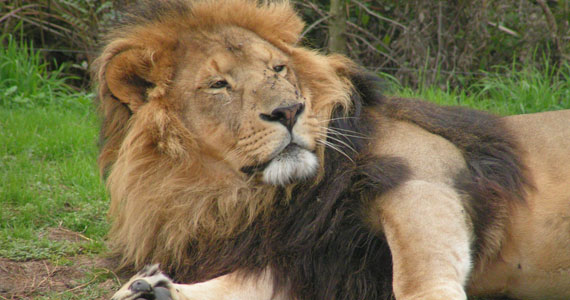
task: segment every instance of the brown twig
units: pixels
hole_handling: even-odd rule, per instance
[[[60,294],[77,290],[85,287],[91,284],[97,280],[103,273],[98,273],[89,281],[83,284],[81,284],[70,289],[68,289],[59,293]],[[119,279],[117,275],[112,271],[106,268],[100,268],[105,271],[105,274],[111,273],[118,284],[119,285],[121,284]]]
[[[537,0],[537,2],[542,9],[544,13],[546,19],[549,26],[551,36],[554,42],[556,50],[557,50],[559,55],[560,55],[560,58],[565,57],[563,58],[567,58],[565,54],[563,52],[560,39],[558,33],[558,29],[555,18],[552,13],[550,9],[544,0]]]
[[[89,285],[95,281],[100,275],[98,273],[94,278],[87,282],[83,284],[81,284],[77,286],[67,290],[58,293],[61,294],[68,292],[75,291],[75,290],[83,288]]]
[[[29,4],[31,5],[26,5],[13,10],[8,13],[0,18],[0,23],[4,21],[4,20],[14,16],[17,13],[23,10],[34,7],[38,7],[38,5],[34,4]]]
[[[437,50],[435,66],[437,68],[439,68],[441,54],[443,41],[442,40],[442,25],[443,19],[442,21],[443,15],[442,10],[443,2],[441,0],[438,2],[438,6],[437,27],[437,46],[438,46]],[[433,73],[432,81],[435,82],[437,75],[437,73]]]
[[[394,58],[387,54],[377,49],[365,39],[362,37],[358,35],[350,33],[347,33],[347,35],[359,40],[360,41],[364,44],[370,49],[375,52],[383,56],[384,56],[395,63],[398,64],[398,63]]]
[[[515,37],[518,37],[519,35],[518,33],[513,30],[506,27],[502,25],[500,25],[494,22],[489,21],[487,24],[494,27],[503,32]]]
[[[64,232],[68,234],[76,236],[84,240],[89,241],[93,241],[92,239],[78,232],[73,231],[63,227],[63,225],[61,221],[58,225],[58,226],[56,229],[62,232]]]
[[[310,1],[306,0],[302,1],[304,2],[296,2],[308,8],[312,9],[316,12],[322,17],[327,16],[328,14],[319,8],[317,5]]]
[[[14,15],[13,17],[22,20],[23,22],[27,22],[33,25],[40,27],[45,26],[35,21],[30,18],[25,18],[18,15]],[[57,31],[49,28],[46,28],[46,30],[51,32],[52,33],[61,37],[65,37],[65,35],[60,32]]]
[[[316,27],[316,26],[330,18],[330,14],[329,16],[326,16],[322,17],[316,21],[314,22],[305,29],[300,36],[300,39],[302,39],[305,35]]]
[[[33,279],[32,283],[29,288],[30,289],[25,292],[26,295],[30,295],[34,293],[47,281],[54,275],[57,270],[57,266],[56,268],[55,266],[53,270],[50,270],[45,261],[43,263],[46,270],[46,274],[45,277],[36,284],[36,276],[33,277]]]
[[[391,48],[376,37],[371,33],[363,28],[349,21],[346,22],[349,26],[354,28],[360,32],[364,34],[369,38],[373,40],[374,40],[374,42],[379,44],[386,49],[389,53],[385,53],[381,51],[380,51],[374,47],[369,43],[368,44],[373,47],[376,51],[382,53],[382,55],[386,57],[391,61],[399,65],[399,64],[393,56],[393,52]],[[365,39],[363,40],[367,42]]]

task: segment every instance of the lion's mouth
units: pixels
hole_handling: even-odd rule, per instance
[[[277,152],[265,162],[256,165],[241,167],[240,171],[249,175],[252,175],[257,172],[261,172],[265,170],[273,160],[287,157],[291,156],[291,154],[296,152],[303,148],[296,144],[291,142],[280,151]]]
[[[290,143],[280,152],[273,158],[270,161],[274,159],[278,159],[281,157],[286,157],[291,155],[301,150],[304,150],[304,148],[303,148],[298,145],[294,143]]]
[[[261,172],[263,175],[263,181],[273,185],[285,185],[290,183],[295,180],[300,180],[308,178],[315,174],[318,165],[318,161],[315,154],[307,149],[300,146],[294,143],[290,143],[281,151],[272,158],[266,162],[255,166],[245,167],[240,170],[243,172],[252,175],[257,172]]]

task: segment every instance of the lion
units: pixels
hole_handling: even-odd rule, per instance
[[[419,100],[383,96],[380,80],[344,56],[322,54],[298,44],[304,23],[288,1],[262,2],[247,0],[171,1],[143,1],[122,18],[122,23],[110,32],[94,67],[102,125],[99,164],[111,197],[109,245],[121,259],[121,268],[138,269],[147,266],[116,293],[113,299],[425,299],[462,299],[477,295],[505,296],[522,299],[570,299],[570,110],[504,117],[466,108],[441,106]]]

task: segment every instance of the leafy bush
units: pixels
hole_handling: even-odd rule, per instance
[[[397,0],[344,0],[347,18],[345,36],[349,56],[371,70],[386,72],[399,79],[404,85],[416,87],[426,84],[449,84],[455,88],[465,82],[470,83],[478,79],[480,70],[489,70],[496,65],[507,66],[513,61],[524,64],[531,64],[537,53],[550,59],[553,68],[570,59],[570,1],[522,1],[505,0],[491,1],[475,0],[453,1]],[[318,48],[326,48],[331,33],[329,29],[333,18],[328,11],[331,0],[296,0],[297,6],[309,25],[304,33],[308,44]],[[540,60],[536,66],[542,66]]]

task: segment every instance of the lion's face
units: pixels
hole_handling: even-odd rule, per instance
[[[189,130],[195,133],[211,158],[229,164],[233,169],[243,172],[262,172],[265,183],[282,185],[294,180],[308,177],[314,174],[317,168],[317,160],[313,152],[317,141],[318,121],[311,114],[311,103],[301,93],[292,63],[287,54],[250,32],[236,27],[224,28],[215,38],[203,39],[192,37],[184,47],[188,49],[182,60],[186,62],[181,68],[175,79],[175,97],[184,100],[183,119]],[[195,46],[205,50],[195,52]]]
[[[252,175],[271,185],[282,185],[312,176],[317,171],[318,159],[314,153],[321,126],[316,116],[312,115],[312,105],[307,93],[303,93],[295,73],[293,60],[287,53],[250,31],[236,26],[223,26],[181,34],[172,45],[161,45],[163,52],[153,50],[153,45],[144,45],[142,50],[131,46],[113,57],[108,64],[105,75],[110,90],[116,99],[126,104],[133,113],[134,122],[148,122],[149,118],[141,117],[146,113],[156,119],[157,112],[148,107],[161,103],[166,113],[175,115],[190,134],[182,137],[191,137],[200,149],[201,161],[213,168],[223,171]],[[175,132],[170,126],[163,131]],[[149,126],[139,123],[137,127],[143,128]],[[153,42],[161,43],[158,37]],[[159,142],[163,146],[169,143]]]

